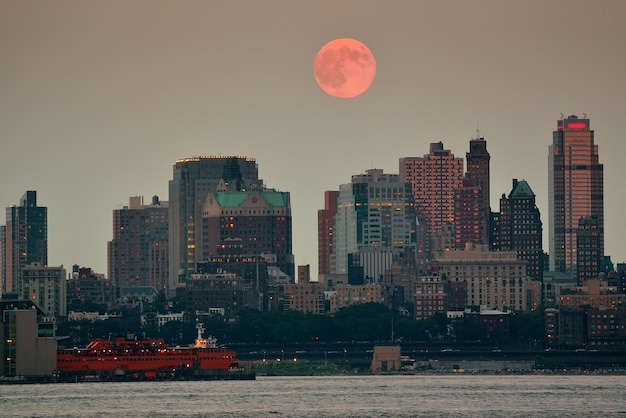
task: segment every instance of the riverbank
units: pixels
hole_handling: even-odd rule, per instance
[[[255,362],[251,365],[257,376],[314,376],[337,375],[442,375],[467,374],[494,375],[626,375],[626,367],[603,367],[599,368],[573,367],[548,368],[538,367],[532,362],[490,361],[478,362],[427,362],[414,366],[406,367],[401,370],[388,372],[374,373],[367,367],[353,367],[348,364],[338,364],[329,362],[317,361],[299,360],[295,361],[265,361]]]

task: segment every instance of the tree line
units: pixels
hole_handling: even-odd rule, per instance
[[[342,341],[369,342],[454,342],[458,344],[479,342],[498,346],[520,344],[543,340],[543,320],[539,312],[521,313],[511,313],[508,317],[508,326],[493,330],[488,330],[480,324],[466,318],[449,320],[444,313],[438,313],[424,320],[415,320],[392,312],[385,306],[376,302],[344,307],[332,316],[309,314],[298,311],[278,311],[262,312],[251,309],[241,311],[236,322],[226,322],[218,318],[204,321],[205,336],[209,334],[217,338],[220,344],[238,343],[245,344],[266,344],[329,343]],[[67,346],[84,346],[93,338],[104,338],[125,333],[142,334],[148,337],[160,337],[170,344],[186,345],[193,342],[197,334],[195,320],[168,322],[159,329],[153,325],[142,325],[139,309],[124,309],[119,318],[93,322],[86,320],[67,322],[58,325],[57,334],[62,337],[59,344]]]

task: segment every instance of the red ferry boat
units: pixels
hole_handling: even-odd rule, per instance
[[[62,379],[78,379],[85,380],[89,377],[104,379],[122,378],[141,379],[167,379],[184,378],[207,379],[254,379],[254,373],[236,358],[236,353],[225,348],[217,346],[215,337],[202,338],[203,329],[202,324],[197,324],[198,334],[195,344],[188,346],[168,346],[162,338],[140,339],[131,334],[113,339],[94,339],[85,348],[59,349],[57,353],[57,364],[58,376]]]

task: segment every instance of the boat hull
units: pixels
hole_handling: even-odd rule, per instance
[[[244,362],[237,360],[235,353],[224,348],[213,346],[168,347],[162,339],[152,339],[140,340],[129,338],[118,338],[112,341],[100,339],[93,340],[86,348],[60,349],[57,353],[57,377],[61,380],[69,381],[76,380],[167,380],[176,379],[217,380],[254,379],[254,373]]]

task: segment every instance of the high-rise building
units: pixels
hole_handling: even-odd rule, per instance
[[[598,148],[594,141],[594,131],[590,129],[589,119],[572,115],[557,121],[557,130],[553,132],[553,141],[549,148],[549,209],[550,225],[549,242],[550,270],[562,271],[577,278],[577,235],[580,219],[589,216],[593,217],[597,223],[599,254],[601,260],[604,254],[604,215],[603,182],[603,165],[599,163]]]
[[[289,192],[282,192],[274,190],[267,189],[247,191],[218,191],[210,194],[203,209],[202,260],[209,260],[213,257],[223,255],[242,255],[255,256],[262,255],[273,262],[268,264],[275,265],[294,280],[295,267],[292,249],[292,223],[290,197]]]
[[[401,181],[411,184],[412,192],[417,210],[425,219],[427,226],[427,232],[431,236],[446,224],[454,222],[454,206],[455,190],[461,186],[464,176],[464,163],[462,158],[455,157],[450,150],[444,150],[442,142],[430,143],[430,153],[422,157],[406,157],[400,159],[400,173]]]
[[[454,216],[455,220],[454,224],[455,230],[455,248],[458,250],[463,250],[467,243],[480,244],[486,244],[485,239],[486,235],[484,230],[485,224],[484,220],[486,214],[483,208],[484,201],[482,194],[482,189],[477,183],[470,173],[466,173],[465,178],[463,179],[461,187],[457,188],[455,192],[455,209]]]
[[[3,259],[3,271],[2,292],[7,293],[21,293],[21,286],[20,279],[23,267],[32,263],[39,263],[45,266],[48,262],[47,233],[47,208],[37,206],[37,191],[28,191],[21,197],[19,205],[12,205],[6,209],[6,223],[3,235],[3,246],[5,253]]]
[[[415,257],[416,229],[416,216],[413,197],[411,193],[411,186],[401,180],[398,174],[386,174],[380,169],[370,169],[364,174],[354,175],[351,182],[340,186],[337,202],[337,212],[334,219],[333,240],[333,253],[331,257],[331,274],[350,274],[349,267],[362,267],[364,275],[378,279],[382,273],[389,269],[395,256],[403,256],[407,247],[412,248],[413,257]]]
[[[162,291],[166,290],[168,282],[168,238],[168,202],[161,202],[157,195],[152,198],[151,204],[144,205],[142,196],[129,197],[129,205],[113,211],[113,239],[108,244],[108,271],[109,279],[116,288],[134,286],[151,286]]]
[[[169,183],[169,268],[170,272],[169,287],[175,289],[180,282],[184,282],[196,269],[196,263],[202,260],[203,251],[201,238],[202,216],[202,210],[208,196],[219,188],[224,190],[239,191],[251,190],[257,188],[262,188],[262,181],[258,177],[258,169],[255,159],[239,156],[204,156],[177,160],[173,168],[173,178]]]
[[[487,150],[487,142],[480,135],[477,131],[477,137],[470,140],[470,150],[466,155],[467,173],[469,173],[476,183],[478,187],[482,190],[482,221],[483,225],[482,228],[483,234],[482,244],[489,244],[490,226],[490,156]]]
[[[542,224],[539,210],[536,205],[535,194],[525,180],[513,179],[512,189],[508,197],[503,194],[500,200],[500,212],[495,220],[493,249],[497,251],[516,251],[519,258],[527,262],[527,274],[532,280],[543,281],[543,269]]]
[[[331,270],[331,255],[333,251],[334,218],[337,211],[337,205],[338,191],[324,191],[324,209],[318,210],[318,274],[330,274]]]

